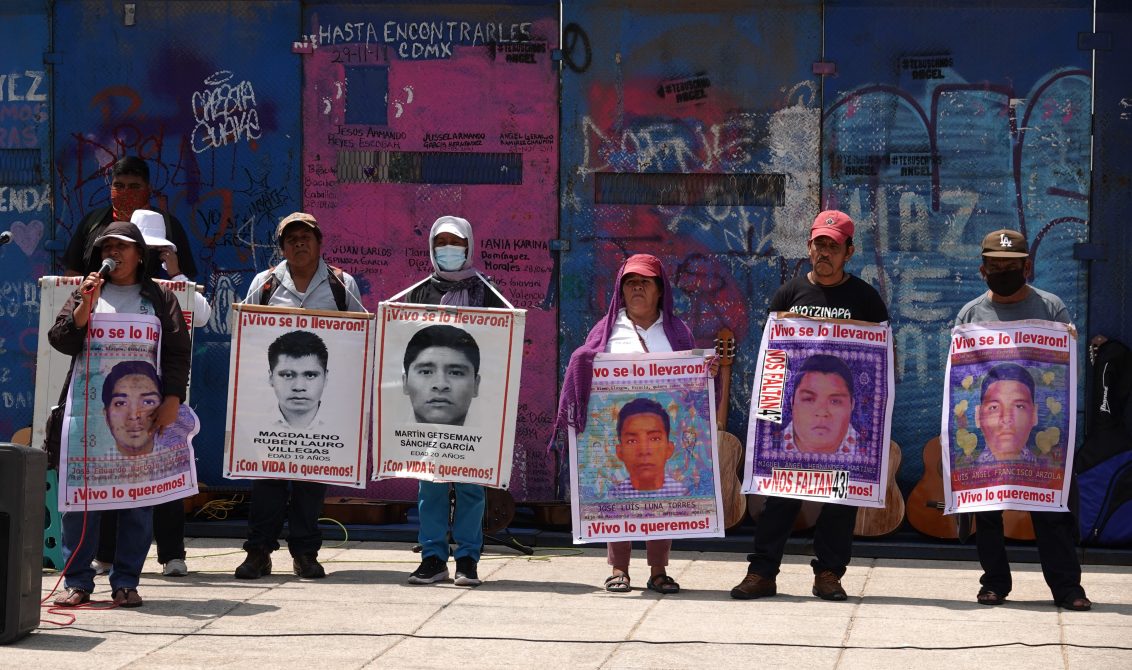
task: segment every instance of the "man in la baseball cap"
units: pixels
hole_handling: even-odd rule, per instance
[[[989,288],[961,309],[955,321],[956,326],[973,323],[1038,320],[1072,324],[1067,307],[1058,296],[1028,284],[1026,278],[1032,275],[1032,262],[1026,238],[1018,231],[1004,229],[991,232],[982,241],[980,272]],[[1030,515],[1038,542],[1041,568],[1055,605],[1061,608],[1078,611],[1088,611],[1093,606],[1081,584],[1082,569],[1076,547],[1080,534],[1076,515],[1071,511],[1035,510]],[[983,571],[976,600],[980,605],[1001,605],[1012,590],[1012,576],[1005,544],[1002,510],[975,512],[977,554]],[[1027,416],[1025,406],[1015,409],[1013,423],[1028,435],[1039,418],[1034,414]],[[985,427],[993,416],[984,398],[977,417]],[[1008,379],[983,387],[985,395]],[[984,431],[988,450],[993,449],[991,436]],[[1032,404],[1033,392],[1031,388],[1027,394]],[[1065,477],[1074,477],[1073,473],[1066,472]]]

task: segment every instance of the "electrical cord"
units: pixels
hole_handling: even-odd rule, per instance
[[[706,645],[717,646],[878,651],[955,651],[992,649],[1012,647],[1037,648],[1058,647],[1097,650],[1132,651],[1132,646],[1108,645],[1091,645],[1063,642],[1031,643],[1016,641],[975,645],[939,646],[905,645],[850,645],[806,644],[782,642],[681,640],[653,640],[631,639],[590,640],[551,638],[534,638],[514,636],[470,635],[433,635],[409,633],[383,633],[324,631],[305,633],[225,633],[196,631],[178,634],[182,637],[247,638],[294,638],[317,637],[376,638],[390,637],[421,640],[522,642],[550,644],[621,645],[628,644],[650,646]],[[169,631],[156,631],[113,629],[89,629],[72,626],[68,629],[98,634],[123,634],[137,636],[170,636]]]
[[[83,388],[84,392],[83,439],[82,495],[83,499],[82,526],[78,541],[51,590],[40,602],[40,606],[52,614],[65,617],[68,621],[64,623],[44,620],[48,623],[68,627],[76,621],[74,610],[83,609],[112,609],[118,606],[112,601],[92,601],[72,607],[62,607],[52,604],[46,604],[58,590],[70,566],[86,538],[90,494],[88,483],[88,423],[89,411],[90,347],[93,329],[89,326],[94,304],[93,300],[85,307],[86,321],[86,342],[84,346],[83,367],[84,381]],[[70,473],[60,472],[60,490],[66,490],[66,479]],[[104,604],[110,602],[110,607],[96,607],[95,604]]]

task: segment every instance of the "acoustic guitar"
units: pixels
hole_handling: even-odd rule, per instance
[[[901,492],[896,483],[895,476],[902,460],[900,447],[895,441],[890,441],[889,450],[889,463],[886,487],[885,504],[883,508],[861,507],[858,511],[854,532],[856,537],[875,537],[887,535],[897,530],[903,521],[905,514],[905,503]]]
[[[515,516],[516,506],[512,494],[507,490],[489,487],[485,487],[485,509],[483,523],[483,528],[485,532],[490,534],[499,532],[509,527]]]
[[[923,450],[924,473],[910,494],[907,503],[908,520],[915,529],[923,534],[942,539],[955,539],[959,537],[958,526],[958,515],[944,515],[944,497],[942,463],[942,449],[940,437],[936,436],[926,443]],[[1035,539],[1032,520],[1028,512],[1016,510],[1007,510],[1003,512],[1004,535],[1009,539],[1027,541]],[[977,531],[976,523],[971,519],[972,530]]]
[[[733,332],[725,327],[720,329],[715,340],[715,348],[719,363],[720,386],[721,391],[717,400],[717,420],[720,476],[725,528],[731,528],[742,521],[745,508],[739,475],[744,453],[741,441],[734,435],[726,431],[726,426],[729,404],[731,368],[735,357],[735,338]]]
[[[944,496],[942,466],[942,449],[940,439],[937,435],[925,444],[922,452],[924,467],[923,475],[909,495],[907,502],[907,514],[909,522],[916,530],[926,535],[942,539],[955,539],[959,537],[957,515],[944,515]]]

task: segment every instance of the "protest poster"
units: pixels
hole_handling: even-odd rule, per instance
[[[785,313],[770,314],[761,341],[750,407],[743,492],[867,507],[884,507],[889,461],[889,446],[894,389],[892,336],[890,326],[849,320],[811,318]]]
[[[681,352],[633,354],[600,353],[595,357],[586,424],[581,435],[569,429],[572,518],[574,543],[723,536],[725,529],[721,496],[713,382],[703,350]]]
[[[1002,510],[1066,511],[1075,446],[1077,382],[1076,331],[1072,325],[1040,320],[962,324],[953,328],[945,379],[941,437],[944,483],[945,513]]]
[[[51,409],[59,399],[70,364],[70,357],[55,350],[48,341],[48,333],[67,300],[85,278],[80,276],[53,276],[44,276],[39,279],[39,318],[31,446],[39,448],[44,442],[44,428]],[[167,288],[174,294],[191,329],[193,304],[193,291],[199,291],[201,286],[189,282],[153,280]]]
[[[524,339],[526,310],[428,305],[383,302],[379,305],[378,394],[373,433],[375,437],[374,480],[403,476],[427,481],[471,483],[505,489],[510,483]]]
[[[373,314],[252,305],[237,303],[234,308],[223,477],[230,479],[283,479],[315,482],[361,488],[365,480],[373,353]]]
[[[68,391],[61,434],[59,504],[60,511],[105,510],[144,506],[191,496],[198,491],[192,440],[199,430],[199,422],[193,410],[182,403],[176,420],[158,435],[153,431],[154,415],[163,399],[159,377],[160,321],[155,315],[91,313],[86,351],[80,355]]]

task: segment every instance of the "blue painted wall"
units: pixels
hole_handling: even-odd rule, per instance
[[[8,440],[18,430],[31,424],[34,395],[34,373],[38,326],[38,277],[49,272],[52,257],[43,245],[52,235],[50,130],[54,99],[44,55],[50,49],[49,21],[41,2],[22,0],[0,4],[0,148],[0,231],[11,231],[13,242],[0,247],[0,440]]]
[[[56,95],[53,149],[56,236],[66,241],[86,211],[110,204],[105,170],[124,155],[139,155],[149,162],[155,203],[171,212],[185,227],[206,293],[214,307],[210,323],[195,333],[191,404],[201,418],[202,430],[195,442],[200,479],[207,484],[225,484],[220,476],[228,382],[230,305],[244,297],[251,276],[278,260],[273,231],[280,217],[300,208],[300,56],[291,52],[291,42],[298,34],[300,8],[296,2],[138,2],[134,26],[125,25],[120,1],[58,3],[53,21],[56,42],[53,84]]]
[[[921,447],[938,433],[944,364],[955,314],[964,304],[987,289],[978,272],[980,243],[986,233],[1003,228],[1019,230],[1029,239],[1035,262],[1034,284],[1063,298],[1079,330],[1088,333],[1087,264],[1073,258],[1074,244],[1089,239],[1090,52],[1078,49],[1078,34],[1091,28],[1091,2],[961,3],[910,2],[882,3],[862,1],[827,2],[824,60],[835,64],[837,73],[824,79],[822,139],[823,183],[821,206],[844,209],[857,221],[857,254],[850,267],[881,290],[890,307],[898,359],[893,438],[904,449],[903,481],[919,475]]]

